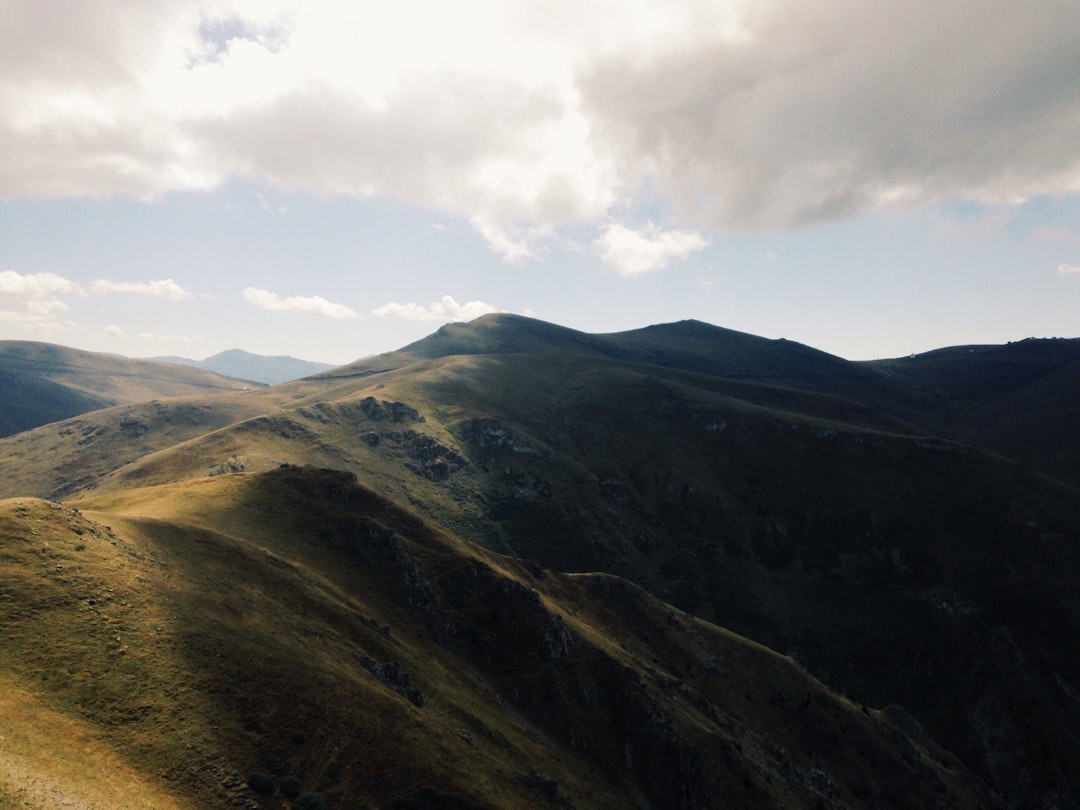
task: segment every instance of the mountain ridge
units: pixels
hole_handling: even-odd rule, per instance
[[[261,384],[272,385],[290,381],[333,368],[333,364],[310,361],[284,355],[269,356],[250,353],[244,350],[234,348],[220,352],[201,360],[197,360],[175,356],[151,358],[158,361],[206,369],[233,378],[253,381]]]
[[[94,506],[111,522],[158,488],[231,480],[290,481],[295,493],[322,492],[292,531],[298,539],[358,537],[361,512],[388,509],[508,561],[497,566],[538,582],[590,585],[573,593],[610,618],[597,622],[632,634],[634,601],[621,600],[623,580],[678,609],[739,633],[802,663],[808,675],[925,735],[917,750],[935,750],[992,792],[973,804],[1014,808],[1080,800],[1072,762],[1080,755],[1080,715],[1070,709],[1080,654],[1070,639],[1080,634],[1080,489],[1055,470],[1057,442],[1035,442],[1041,425],[1069,428],[1066,394],[1076,375],[1066,358],[1051,362],[1028,345],[1016,361],[1045,366],[1000,377],[993,348],[961,378],[951,364],[966,363],[971,353],[961,349],[930,358],[932,373],[980,396],[961,400],[920,367],[856,364],[812,349],[688,322],[596,336],[516,317],[491,317],[437,331],[431,340],[272,388],[113,407],[0,440],[1,497],[34,495]],[[956,420],[957,413],[1028,416],[1024,460],[1005,457],[976,418]],[[629,643],[677,680],[688,671],[657,631]],[[178,500],[168,504],[146,531],[169,531],[186,508]],[[261,503],[268,513],[292,499],[279,487]],[[1061,421],[1032,419],[1047,402],[1060,405]],[[845,781],[845,802],[858,807],[872,803]],[[352,479],[386,507],[351,496]],[[337,514],[339,496],[361,511]],[[493,596],[486,611],[511,610]]]

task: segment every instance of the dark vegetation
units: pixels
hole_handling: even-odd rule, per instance
[[[330,807],[615,806],[700,807],[1067,807],[1080,805],[1080,548],[1080,493],[1076,485],[1078,341],[1027,341],[1002,347],[963,347],[896,360],[854,364],[787,341],[770,341],[690,321],[613,335],[588,335],[512,315],[449,326],[403,350],[264,391],[95,412],[0,441],[0,460],[12,473],[3,494],[95,499],[83,502],[153,558],[167,561],[183,661],[223,724],[205,738],[221,768],[270,778],[271,796],[315,794]],[[99,710],[55,691],[86,717]]]

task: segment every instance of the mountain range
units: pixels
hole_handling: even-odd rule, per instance
[[[238,349],[230,349],[200,360],[195,360],[175,356],[152,358],[156,360],[201,368],[229,377],[272,385],[304,377],[333,367],[332,364],[303,360],[288,356],[267,356],[254,354]]]
[[[446,327],[400,350],[267,388],[157,394],[79,412],[0,439],[0,546],[6,579],[0,583],[1,665],[13,742],[0,756],[0,800],[40,802],[59,795],[92,807],[282,806],[373,807],[1080,807],[1080,468],[1076,459],[1080,340],[1032,340],[1000,346],[959,346],[901,359],[855,363],[789,341],[769,340],[693,321],[596,336],[518,316],[491,315]],[[83,739],[114,768],[81,767],[74,746]]]

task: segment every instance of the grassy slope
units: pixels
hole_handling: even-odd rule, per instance
[[[45,424],[111,405],[111,401],[84,393],[40,377],[39,375],[3,368],[0,372],[0,436],[9,436]]]
[[[0,341],[0,436],[6,436],[44,424],[108,406],[138,402],[164,397],[204,395],[259,386],[203,370],[161,362],[131,359],[105,354],[82,351],[50,344],[21,341]]]
[[[0,497],[23,495],[62,498],[76,491],[98,487],[103,476],[163,449],[170,448],[227,426],[262,414],[269,405],[259,400],[256,391],[201,398],[159,400],[99,410],[0,439],[0,464],[6,472],[0,486]],[[205,475],[213,464],[222,462],[223,458],[208,464],[194,474]]]
[[[79,503],[80,511],[36,499],[0,503],[0,553],[3,557],[1,678],[16,686],[21,712],[5,716],[5,730],[20,746],[0,762],[0,798],[44,790],[94,808],[215,806],[253,796],[241,786],[247,772],[294,775],[338,808],[456,794],[487,807],[559,806],[625,807],[650,801],[660,806],[807,807],[839,802],[852,806],[976,806],[976,788],[962,768],[916,733],[912,739],[884,714],[865,711],[834,694],[782,656],[664,605],[624,581],[600,575],[556,575],[489,553],[422,523],[339,475],[289,468],[259,475],[232,476],[103,496]],[[363,660],[396,664],[423,697],[421,706],[400,692],[401,680],[375,678]],[[89,737],[104,759],[64,755],[68,748],[48,739],[56,729],[70,729],[72,744]]]

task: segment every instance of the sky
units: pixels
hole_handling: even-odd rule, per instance
[[[770,338],[792,339],[853,360],[894,357],[950,345],[1080,335],[1080,4],[1073,0],[814,0],[403,0],[377,3],[322,0],[0,0],[0,339],[42,341],[136,357],[179,355],[197,360],[230,348],[339,364],[400,347],[446,324],[496,311],[524,314],[589,332],[611,332],[691,318]]]

